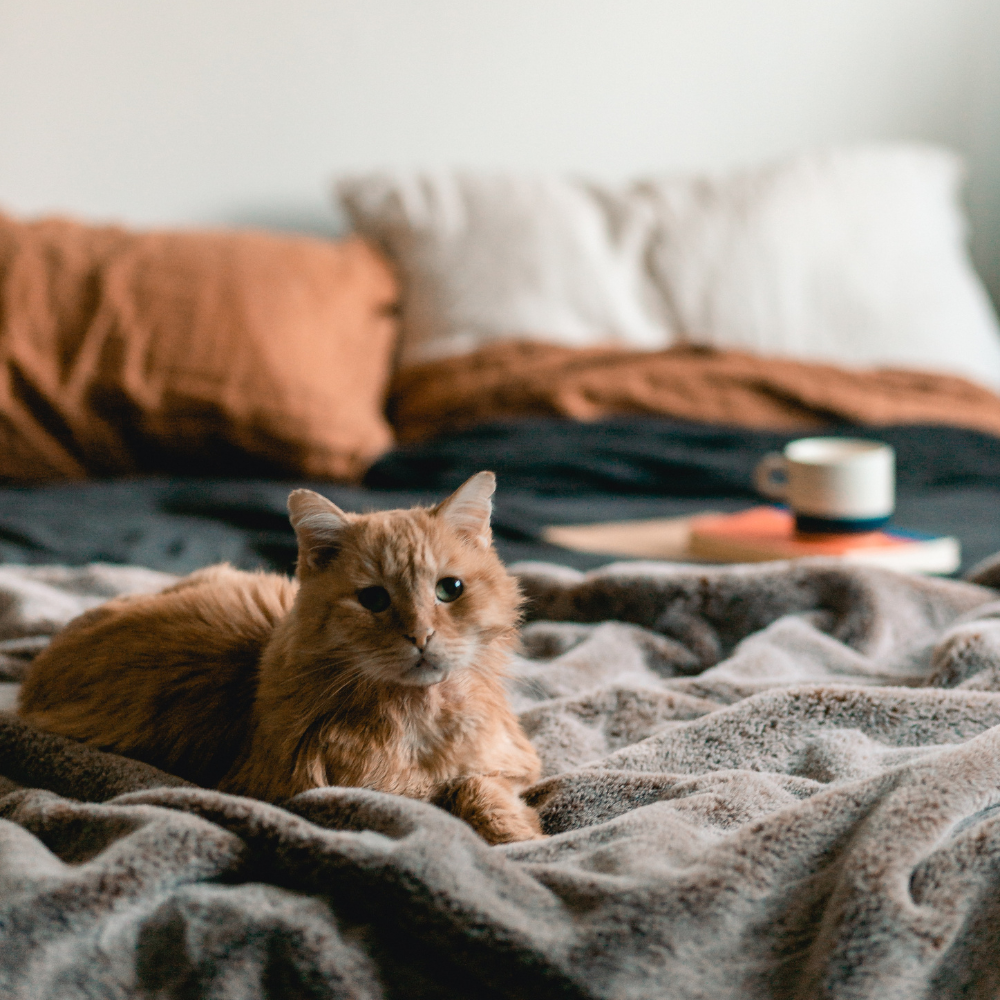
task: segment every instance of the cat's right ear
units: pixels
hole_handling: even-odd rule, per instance
[[[458,533],[465,536],[483,548],[488,548],[492,542],[490,523],[492,508],[491,498],[496,488],[496,479],[493,472],[483,471],[472,476],[455,491],[452,495],[432,509],[432,513],[451,525]]]
[[[303,569],[321,570],[336,558],[341,548],[343,534],[349,526],[348,518],[340,508],[316,492],[305,489],[298,489],[289,494],[288,503],[291,523],[298,540],[300,574]]]

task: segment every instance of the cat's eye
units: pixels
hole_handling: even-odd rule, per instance
[[[391,605],[391,598],[389,592],[382,586],[370,586],[357,591],[356,596],[360,604],[369,611],[376,613],[386,610]]]
[[[447,603],[454,601],[461,595],[464,589],[463,582],[459,579],[452,577],[445,577],[438,581],[435,588],[435,595],[441,601]]]

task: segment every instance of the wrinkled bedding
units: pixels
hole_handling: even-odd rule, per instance
[[[397,371],[389,387],[388,412],[399,441],[413,442],[487,422],[523,417],[562,417],[585,421],[640,414],[725,426],[815,433],[817,428],[844,423],[873,428],[889,425],[944,425],[1000,435],[1000,395],[961,377],[923,371],[842,367],[779,357],[685,345],[654,351],[607,347],[574,348],[527,341],[502,341],[476,351],[412,365]]]
[[[912,577],[821,561],[709,569],[638,562],[581,574],[565,567],[528,563],[517,568],[531,601],[522,650],[511,673],[510,696],[543,761],[544,776],[528,793],[551,837],[545,841],[489,848],[458,820],[426,804],[360,789],[315,789],[279,807],[197,788],[147,766],[43,734],[1,713],[0,717],[0,997],[29,998],[160,996],[751,998],[995,996],[1000,988],[1000,599],[1000,568],[987,564],[973,583]],[[59,568],[0,566],[0,650],[11,685],[49,635],[75,613],[113,593],[157,588],[171,577],[120,567]]]
[[[363,487],[304,481],[194,477],[146,477],[24,487],[0,487],[0,563],[85,565],[94,562],[134,564],[180,575],[221,560],[245,569],[262,568],[291,572],[297,545],[288,520],[286,503],[289,490],[302,486],[318,490],[348,511],[366,511],[436,503],[471,475],[487,467],[499,475],[493,522],[495,544],[503,561],[543,560],[588,569],[612,560],[612,556],[575,552],[546,543],[548,526],[689,516],[709,510],[732,511],[760,501],[751,481],[754,467],[767,452],[782,448],[796,434],[636,417],[586,423],[560,419],[527,419],[489,424],[389,453],[372,467]],[[960,538],[965,570],[1000,548],[1000,437],[956,427],[898,426],[877,428],[877,437],[895,448],[897,459],[896,527]],[[873,436],[873,429],[842,425],[823,433]]]

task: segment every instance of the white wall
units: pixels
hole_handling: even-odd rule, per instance
[[[969,156],[976,257],[995,293],[1000,294],[1000,7],[997,0],[344,0],[0,0],[0,205],[23,214],[54,210],[139,223],[252,223],[321,229],[333,224],[324,200],[329,178],[338,171],[384,165],[448,165],[568,169],[614,179],[645,171],[747,163],[813,144],[873,139],[916,138],[946,142]]]

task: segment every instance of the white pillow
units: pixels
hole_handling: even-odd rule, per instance
[[[966,253],[964,217],[959,203],[962,163],[948,151],[917,145],[889,145],[804,154],[777,164],[720,178],[684,176],[639,181],[625,190],[560,178],[460,173],[373,175],[345,179],[337,185],[340,200],[357,230],[381,246],[396,265],[404,286],[400,365],[475,351],[496,339],[532,339],[574,346],[609,344],[655,349],[683,342],[860,367],[889,366],[962,374],[994,388],[1000,387],[1000,334],[992,307]]]
[[[1000,386],[1000,332],[990,302],[968,259],[964,218],[958,199],[963,173],[960,159],[944,150],[920,146],[884,146],[804,154],[777,165],[718,179],[671,178],[637,183],[632,191],[651,205],[658,224],[648,262],[682,341],[852,366],[892,366],[962,374],[995,388]]]
[[[400,365],[469,352],[497,339],[535,339],[578,347],[607,343],[654,349],[666,346],[673,340],[660,312],[661,300],[642,261],[650,228],[642,199],[607,197],[595,186],[560,178],[444,173],[416,175],[371,175],[339,181],[336,191],[356,230],[380,245],[397,267],[403,286]]]

